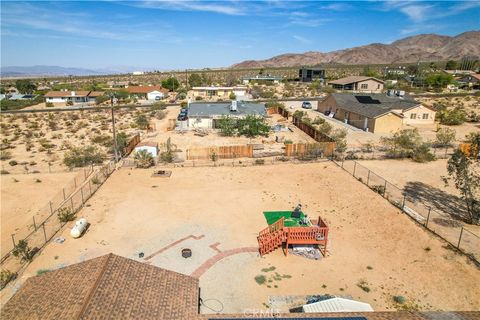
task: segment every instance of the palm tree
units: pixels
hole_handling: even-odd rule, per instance
[[[136,165],[137,168],[148,168],[154,165],[154,160],[152,155],[146,150],[140,150],[135,153],[134,158]]]

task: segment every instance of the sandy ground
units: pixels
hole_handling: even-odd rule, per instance
[[[402,295],[408,298],[408,307],[426,310],[479,310],[480,272],[466,258],[444,248],[444,243],[422,229],[386,201],[330,162],[313,164],[264,166],[237,168],[174,168],[170,178],[151,178],[152,171],[123,168],[113,174],[78,215],[88,219],[92,226],[82,238],[73,240],[67,228],[61,234],[66,240],[63,244],[51,243],[28,267],[17,282],[10,285],[1,292],[3,302],[27,279],[39,270],[57,268],[111,252],[141,261],[187,274],[191,274],[207,260],[226,250],[257,247],[256,234],[267,225],[261,212],[267,210],[290,210],[301,200],[305,211],[314,219],[320,214],[330,227],[329,257],[314,261],[294,256],[284,257],[280,249],[261,258],[254,252],[240,253],[223,258],[200,276],[201,295],[204,300],[211,299],[207,304],[215,309],[223,308],[222,312],[239,312],[251,308],[264,308],[271,296],[305,294],[328,294],[345,295],[370,303],[376,311],[394,309],[392,295]],[[254,280],[255,275],[264,274],[270,278],[276,272],[287,277],[259,286]],[[186,247],[193,249],[193,258],[186,260],[181,257],[180,250]],[[371,291],[367,293],[356,285],[364,279]],[[275,266],[275,271],[265,272],[260,269]],[[171,247],[161,252],[157,251],[173,243]],[[141,252],[145,253],[145,258],[138,258]]]
[[[79,172],[68,172],[70,173],[34,174],[20,174],[0,175],[1,205],[1,248],[0,252],[2,256],[12,249],[12,243],[11,234],[14,234],[17,241],[24,238],[29,232],[33,230],[33,222],[32,217],[35,216],[36,223],[40,223],[46,218],[49,211],[49,207],[48,202],[54,198],[61,198],[62,187],[70,183]]]

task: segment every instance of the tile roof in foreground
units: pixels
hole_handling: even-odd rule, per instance
[[[112,254],[99,257],[28,279],[22,288],[6,303],[1,312],[2,319],[135,319],[195,319],[198,315],[198,279],[129,259]]]

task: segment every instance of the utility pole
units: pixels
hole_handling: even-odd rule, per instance
[[[114,153],[115,163],[118,163],[119,159],[118,160],[117,144],[116,133],[115,124],[114,107],[114,103],[115,95],[113,94],[111,94],[111,113],[112,121],[113,139],[113,143]]]
[[[185,72],[185,76],[186,82],[185,80],[186,85],[186,89],[188,92],[188,69],[186,69]]]

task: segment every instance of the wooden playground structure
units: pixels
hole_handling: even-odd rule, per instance
[[[285,218],[283,216],[275,222],[271,224],[260,232],[257,238],[259,245],[259,253],[262,256],[271,252],[282,246],[285,256],[288,256],[288,249],[289,245],[318,245],[321,253],[325,257],[327,252],[328,232],[328,227],[323,220],[319,216],[316,225],[311,226],[289,227],[285,227]]]

